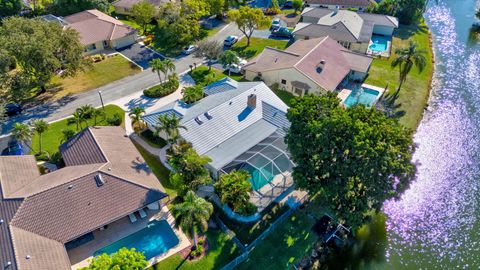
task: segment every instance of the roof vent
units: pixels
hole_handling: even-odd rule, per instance
[[[73,189],[73,185],[71,184],[67,187],[69,190]]]
[[[94,177],[97,187],[100,187],[104,185],[105,184],[105,180],[103,178],[101,174],[98,174]]]
[[[199,125],[203,124],[203,120],[202,122],[199,117],[195,117],[195,119],[194,119],[197,124]]]
[[[3,224],[4,222],[4,220],[2,219],[0,219],[0,224]]]
[[[11,262],[11,261],[8,261],[6,264],[7,268],[8,267],[13,264]]]
[[[256,108],[256,95],[254,94],[250,94],[247,98],[247,104],[248,108],[252,109],[252,110]]]
[[[317,73],[321,73],[325,67],[326,61],[322,59],[321,61],[320,59],[320,61],[316,68]]]
[[[110,171],[113,169],[110,167],[108,167],[107,170]]]
[[[210,120],[214,117],[211,115],[210,115],[208,111],[204,113],[204,116],[209,120]]]
[[[231,101],[230,100],[229,105],[232,105],[233,103],[233,101]]]
[[[27,260],[31,258],[31,256],[30,255],[26,255],[26,257],[25,257]]]

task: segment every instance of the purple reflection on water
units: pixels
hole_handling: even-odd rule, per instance
[[[389,246],[387,252],[387,258],[394,266],[405,268],[412,265],[417,268],[474,269],[480,268],[480,227],[479,223],[480,171],[480,53],[478,48],[468,48],[458,39],[456,27],[467,27],[455,21],[449,7],[443,3],[428,9],[426,16],[430,27],[435,34],[434,41],[437,55],[436,72],[433,85],[433,96],[430,102],[430,107],[417,131],[415,138],[418,147],[413,160],[419,163],[417,179],[399,201],[389,201],[384,204],[384,212],[388,215],[387,225]]]

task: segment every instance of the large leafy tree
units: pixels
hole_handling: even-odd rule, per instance
[[[123,247],[113,254],[109,255],[104,253],[99,256],[94,257],[88,267],[82,268],[82,270],[132,270],[143,270],[148,264],[148,263],[143,253],[137,252],[134,248],[130,249]]]
[[[413,66],[417,67],[418,71],[421,72],[423,71],[426,65],[426,59],[425,55],[427,50],[417,48],[417,43],[411,40],[410,39],[408,47],[398,48],[395,50],[396,56],[394,60],[392,61],[391,65],[393,68],[398,67],[399,69],[399,83],[398,92],[401,87],[406,80],[407,76],[410,72]]]
[[[220,41],[216,40],[207,40],[199,43],[198,48],[195,52],[196,57],[205,57],[207,60],[207,64],[209,68],[210,71],[211,69],[211,65],[213,61],[219,59],[223,52],[223,45]]]
[[[247,171],[242,170],[238,171],[233,171],[227,174],[221,174],[219,181],[216,182],[214,186],[216,191],[219,195],[220,199],[222,203],[227,204],[235,211],[237,211],[249,203],[250,194],[249,193],[252,189],[252,185],[248,180],[250,176]]]
[[[292,2],[292,6],[296,14],[301,8],[302,8],[303,4],[302,0],[293,0]]]
[[[22,1],[20,0],[0,0],[0,17],[5,17],[15,15],[19,13],[21,11],[22,7]]]
[[[228,19],[236,23],[239,29],[247,38],[247,46],[251,45],[250,44],[250,39],[252,35],[254,30],[260,27],[267,26],[270,24],[270,19],[264,15],[263,11],[259,8],[252,8],[248,6],[242,6],[238,9],[228,11]]]
[[[38,134],[39,138],[39,153],[42,153],[42,137],[43,133],[47,131],[49,127],[48,123],[44,120],[40,119],[36,120],[35,119],[32,123],[33,130]]]
[[[293,160],[296,165],[293,172],[293,179],[298,187],[307,190],[312,194],[318,194],[338,219],[355,228],[361,226],[366,220],[367,214],[374,210],[379,211],[384,201],[391,198],[398,198],[408,186],[415,175],[416,169],[411,160],[415,147],[413,143],[411,131],[400,125],[396,119],[389,118],[379,111],[361,106],[356,106],[346,110],[339,107],[339,101],[333,93],[322,96],[308,95],[302,98],[295,98],[286,115],[291,124],[285,139]]]
[[[48,11],[57,15],[65,16],[86,10],[93,9],[97,9],[105,13],[108,13],[111,1],[105,0],[56,0],[51,2],[53,3],[47,7]]]
[[[180,194],[184,194],[189,190],[196,190],[200,185],[209,184],[211,181],[208,170],[204,167],[212,160],[208,157],[199,155],[191,145],[183,140],[180,140],[177,144],[173,145],[169,153],[168,162],[175,172],[170,175],[170,179]]]
[[[142,1],[142,2],[137,3],[132,6],[132,15],[136,22],[142,27],[143,33],[145,33],[146,32],[148,23],[150,23],[155,16],[157,11],[154,5],[146,1]]]
[[[194,85],[196,86],[186,87],[183,91],[183,101],[188,104],[190,104],[195,102],[199,100],[203,97],[204,93],[203,87],[200,85]]]
[[[55,74],[55,72],[62,70],[61,76],[73,76],[84,67],[82,55],[84,49],[79,40],[78,32],[70,28],[64,29],[58,24],[45,21],[39,18],[31,19],[19,17],[11,17],[3,20],[0,29],[0,43],[5,50],[14,58],[20,70],[30,77],[32,82],[44,91],[46,90],[45,86]]]
[[[197,242],[197,233],[204,232],[208,229],[208,222],[213,212],[213,207],[211,203],[202,198],[198,196],[191,190],[186,193],[184,198],[184,202],[176,205],[172,208],[172,212],[175,217],[176,221],[176,226],[181,228],[184,232],[194,239],[194,245],[196,248]]]
[[[173,143],[178,139],[179,135],[179,129],[182,129],[187,130],[186,126],[181,125],[180,121],[181,119],[175,114],[163,114],[158,117],[159,122],[157,126],[155,128],[156,132],[155,132],[157,136],[160,136],[160,133],[164,133],[168,142]]]

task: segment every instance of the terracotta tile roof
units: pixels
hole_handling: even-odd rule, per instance
[[[73,14],[64,18],[64,20],[68,23],[67,27],[74,29],[79,32],[81,44],[87,45],[106,40],[108,41],[124,37],[136,33],[136,30],[120,21],[97,10],[88,10]]]
[[[351,70],[367,72],[373,58],[367,56],[353,53],[347,50],[330,37],[323,37],[321,38],[306,40],[298,40],[284,51],[269,49],[244,66],[244,70],[255,72],[262,72],[290,68],[295,68],[323,88],[329,91],[333,91],[348,74]],[[321,72],[318,72],[317,67],[322,59],[326,62]]]
[[[72,166],[107,162],[106,158],[89,129],[88,128],[81,131],[69,140],[61,145],[60,145],[59,149],[65,162],[66,166]],[[89,151],[85,151],[86,148]]]
[[[10,230],[8,225],[15,214],[17,210],[23,201],[23,199],[3,199],[2,189],[0,187],[0,219],[4,219],[4,223],[0,225],[0,265],[5,266],[9,261],[11,264],[8,270],[14,270],[18,269],[15,258],[13,243],[11,239],[11,235]]]
[[[99,174],[95,172],[79,178],[26,198],[13,219],[11,225],[60,242],[65,243],[102,226],[112,222],[133,212],[146,205],[166,197],[164,193],[152,190],[125,180],[104,173],[100,173],[105,182],[102,186],[98,186],[95,177]]]
[[[1,186],[3,193],[3,198],[16,198],[11,196],[11,194],[27,185],[34,179],[40,176],[40,173],[36,165],[36,161],[34,156],[28,155],[26,156],[0,156],[0,180]]]

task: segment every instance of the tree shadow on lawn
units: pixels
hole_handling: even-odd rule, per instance
[[[245,46],[237,47],[233,47],[232,50],[237,52],[238,53],[240,57],[250,59],[248,58],[252,58],[255,55],[257,51],[253,49],[252,49],[246,45]]]
[[[406,114],[407,113],[403,110],[399,110],[402,104],[400,103],[396,103],[400,90],[396,89],[394,93],[388,93],[384,94],[384,96],[377,105],[376,107],[377,109],[382,111],[390,117],[393,118],[400,118]]]
[[[400,25],[400,27],[395,31],[394,36],[399,38],[403,40],[409,39],[411,37],[416,34],[424,34],[428,33],[428,29],[426,25],[418,23],[419,24],[409,25]]]

